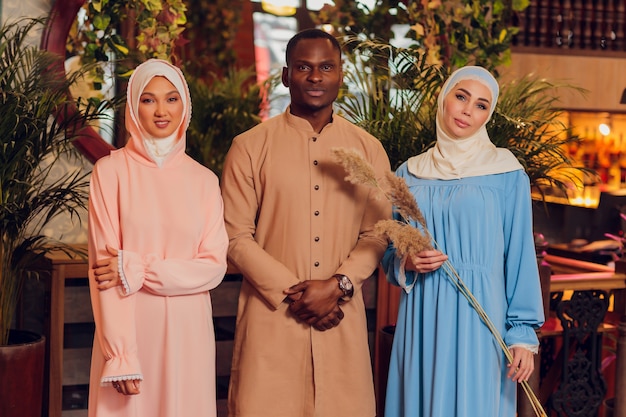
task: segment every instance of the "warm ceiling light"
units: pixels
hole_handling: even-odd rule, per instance
[[[297,8],[300,4],[300,0],[263,0],[261,3],[262,7],[265,12],[270,13],[277,16],[291,16],[295,15]]]
[[[609,135],[611,130],[609,125],[605,123],[601,123],[599,126],[599,130],[600,132],[603,136],[607,136]]]
[[[334,27],[330,24],[322,24],[321,27],[322,30],[328,33],[332,34],[334,31]]]

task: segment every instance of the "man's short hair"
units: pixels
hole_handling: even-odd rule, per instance
[[[334,47],[338,52],[341,60],[341,46],[338,40],[332,35],[320,29],[313,28],[315,29],[306,29],[301,31],[297,33],[291,38],[287,44],[285,57],[286,59],[286,64],[288,67],[290,56],[292,51],[298,43],[300,41],[304,39],[326,39],[330,40]]]

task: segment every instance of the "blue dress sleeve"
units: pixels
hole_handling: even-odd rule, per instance
[[[385,252],[382,263],[388,282],[393,285],[398,286],[404,289],[406,293],[409,293],[415,284],[418,274],[414,271],[405,271],[401,264],[403,260],[396,256],[396,251],[392,244],[390,244]]]
[[[390,243],[382,259],[382,265],[388,281],[391,284],[403,288],[408,294],[415,284],[418,274],[414,271],[405,271],[405,270],[402,264],[402,259],[397,256],[396,250],[392,243]],[[396,172],[397,177],[406,178],[407,173],[406,162],[400,166]],[[393,215],[393,220],[402,220],[400,216],[396,211],[394,206]]]
[[[532,219],[532,202],[530,194],[530,184],[528,176],[523,170],[516,171],[517,175],[511,176],[513,183],[507,186],[508,193],[505,197],[505,216],[504,220],[505,252],[505,278],[507,305],[506,324],[506,332],[503,336],[507,345],[539,345],[535,330],[539,328],[544,322],[544,314],[539,274],[534,243]]]

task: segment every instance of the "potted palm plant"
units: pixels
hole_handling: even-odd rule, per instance
[[[394,169],[410,157],[423,152],[436,143],[435,120],[437,95],[443,83],[453,68],[430,64],[427,56],[414,47],[400,48],[385,42],[365,40],[354,38],[349,42],[351,52],[346,56],[349,66],[360,70],[346,71],[345,77],[352,89],[343,91],[338,101],[339,111],[381,140]],[[522,78],[501,84],[500,96],[494,116],[487,127],[491,139],[496,146],[509,148],[524,167],[532,184],[539,192],[546,187],[565,189],[573,182],[579,182],[584,175],[596,175],[592,170],[582,167],[568,154],[567,145],[580,141],[563,122],[563,112],[558,106],[559,91],[563,89],[572,90],[584,94],[584,90],[571,84],[545,79],[530,74]]]
[[[212,73],[207,76],[208,80],[190,77],[189,86],[193,102],[193,116],[187,134],[187,153],[198,162],[214,171],[217,175],[221,175],[224,159],[234,137],[261,122],[259,114],[262,104],[261,87],[254,82],[254,74],[252,70],[229,68],[225,77]]]
[[[40,416],[43,378],[44,348],[40,336],[11,329],[25,279],[37,276],[38,272],[31,267],[51,250],[68,250],[69,248],[44,234],[44,228],[61,213],[75,215],[86,205],[88,179],[82,172],[58,172],[56,163],[63,155],[74,150],[72,142],[90,122],[102,117],[105,104],[87,103],[79,104],[69,96],[69,88],[85,73],[81,71],[67,77],[55,70],[61,58],[32,45],[33,36],[44,26],[41,19],[24,18],[3,24],[0,31],[0,165],[0,380],[12,382],[2,384],[0,391],[0,415],[5,417],[18,416]],[[25,349],[40,356],[33,359],[26,358],[15,349]],[[30,364],[34,366],[33,370],[24,369]],[[72,111],[78,105],[81,111]]]

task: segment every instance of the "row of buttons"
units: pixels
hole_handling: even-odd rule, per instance
[[[321,239],[317,236],[314,238],[315,242],[319,242],[320,240]],[[317,260],[314,264],[315,267],[319,267],[320,264]],[[318,165],[318,161],[314,159],[313,163],[316,167]],[[319,185],[315,185],[314,188],[316,191],[320,189]],[[320,212],[316,210],[314,213],[315,216],[319,216]],[[317,137],[313,137],[312,139],[314,143],[315,142],[317,141]]]

